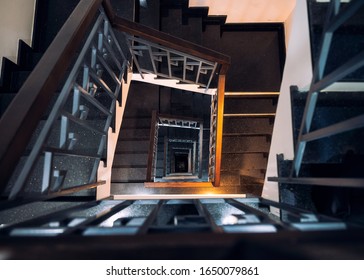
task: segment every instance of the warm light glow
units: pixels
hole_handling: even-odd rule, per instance
[[[189,7],[208,6],[209,8],[209,15],[227,15],[226,23],[242,23],[265,22],[285,22],[292,12],[296,4],[296,0],[224,0],[224,4],[222,5],[220,0],[189,0]]]

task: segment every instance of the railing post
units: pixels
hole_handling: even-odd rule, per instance
[[[157,111],[154,110],[152,113],[151,125],[150,134],[149,150],[148,155],[147,169],[146,180],[147,182],[151,182],[152,180],[153,166],[154,156],[155,136],[156,133]]]
[[[199,168],[198,177],[201,178],[202,178],[203,168],[202,169],[203,161],[203,122],[200,123],[199,138]]]
[[[217,98],[218,98],[217,103],[217,121],[216,138],[215,161],[215,175],[214,186],[219,188],[220,184],[220,175],[221,165],[222,145],[223,123],[224,109],[224,105],[225,83],[225,75],[219,75],[218,81]]]

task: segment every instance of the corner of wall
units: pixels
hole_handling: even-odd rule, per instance
[[[21,0],[4,0],[1,2],[0,17],[0,37],[2,40],[0,46],[0,70],[2,66],[2,57],[6,57],[15,62],[17,61],[18,42],[20,38],[25,42],[31,46],[32,42],[32,36],[34,19],[35,11],[35,4],[36,0],[29,0],[25,1]]]
[[[291,107],[290,96],[290,86],[295,85],[302,88],[310,84],[312,77],[311,50],[310,45],[310,37],[307,6],[305,0],[298,0],[290,20],[291,24],[285,65],[276,114],[268,163],[262,197],[277,201],[279,200],[279,193],[278,184],[274,182],[268,182],[267,177],[277,177],[277,167],[276,154],[283,154],[286,159],[293,159],[294,152],[292,129]]]
[[[107,142],[107,163],[105,168],[101,162],[98,171],[98,180],[107,182],[103,185],[97,187],[97,191],[96,198],[98,200],[106,198],[110,196],[111,192],[111,176],[112,168],[114,157],[116,147],[122,122],[129,90],[130,85],[132,81],[132,71],[128,71],[127,84],[122,80],[122,99],[121,106],[116,105],[115,120],[115,126],[116,128],[114,133],[111,128],[109,129]]]

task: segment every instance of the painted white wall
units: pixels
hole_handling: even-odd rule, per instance
[[[14,62],[16,62],[18,45],[18,40],[21,39],[28,44],[31,45],[35,6],[35,0],[0,0],[0,68],[2,61],[2,57],[6,57],[10,59]]]
[[[312,77],[312,70],[309,27],[306,0],[298,0],[293,14],[291,34],[289,40],[283,77],[277,109],[268,163],[265,182],[262,196],[269,199],[278,201],[278,184],[273,182],[268,182],[266,177],[272,177],[277,176],[277,171],[276,154],[284,154],[285,159],[293,159],[294,152],[292,130],[290,95],[290,85],[296,85],[300,88],[305,88],[310,84]]]

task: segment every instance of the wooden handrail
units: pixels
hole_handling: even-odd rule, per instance
[[[152,114],[151,123],[150,136],[149,145],[148,156],[146,180],[147,182],[151,182],[152,180],[153,167],[154,153],[155,138],[156,128],[156,123],[158,116],[158,114],[156,110],[153,110]]]
[[[217,92],[218,96],[217,103],[218,101],[217,108],[217,121],[216,138],[215,161],[215,175],[214,186],[219,188],[221,179],[220,176],[221,167],[222,153],[222,143],[223,127],[224,109],[224,105],[225,83],[226,79],[225,75],[219,75],[218,86]]]
[[[221,65],[219,73],[225,75],[230,65],[230,57],[221,53],[215,51],[182,39],[160,31],[148,27],[125,19],[117,16],[113,10],[109,0],[104,0],[104,5],[105,11],[108,16],[111,23],[114,28],[122,32],[125,32],[131,35],[138,36],[142,37],[144,39],[154,43],[159,44],[172,49],[195,56],[199,58],[213,62],[216,62]]]
[[[0,120],[0,129],[1,133],[0,142],[0,192],[5,189],[7,183],[32,136],[33,132],[36,128],[51,100],[53,94],[57,89],[59,82],[65,74],[71,62],[98,10],[101,4],[102,0],[81,0],[59,32],[37,65],[23,85],[10,105]]]

